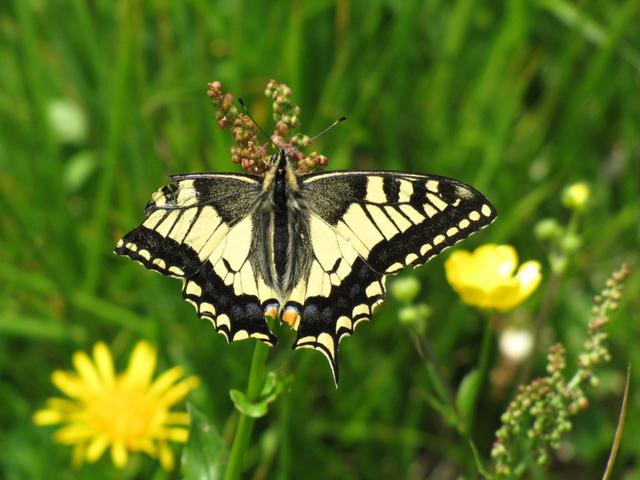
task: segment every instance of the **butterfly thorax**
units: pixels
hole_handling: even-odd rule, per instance
[[[263,194],[254,215],[254,225],[260,226],[253,231],[254,244],[266,244],[267,248],[259,250],[268,252],[268,257],[259,254],[256,259],[262,263],[260,267],[266,284],[278,292],[282,304],[287,299],[290,292],[301,279],[308,275],[311,263],[312,252],[309,241],[309,214],[301,193],[298,177],[291,161],[283,150],[272,157],[273,165],[265,175],[263,182]]]

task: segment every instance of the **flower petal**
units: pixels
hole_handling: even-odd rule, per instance
[[[501,245],[487,244],[481,246],[474,251],[475,268],[479,276],[485,281],[489,281],[489,283],[496,283],[502,278],[508,278],[512,275],[516,268],[518,261],[517,253],[513,247],[509,245]]]
[[[109,441],[105,435],[100,435],[93,438],[89,443],[86,449],[86,460],[93,463],[98,460],[103,454],[109,445]]]
[[[102,383],[100,379],[93,363],[86,353],[81,351],[73,353],[72,361],[80,377],[80,378],[89,389],[94,391],[98,391],[102,388]]]
[[[128,453],[123,442],[117,439],[111,446],[110,452],[112,461],[116,467],[121,468],[125,467],[127,463],[128,459]]]
[[[131,451],[142,451],[146,453],[151,456],[156,457],[157,455],[157,449],[154,442],[149,438],[140,438],[135,440],[129,447]]]
[[[81,467],[84,462],[85,454],[85,443],[77,443],[73,449],[72,454],[72,464],[75,469]]]
[[[520,267],[516,275],[516,279],[519,281],[520,287],[520,294],[523,300],[525,299],[533,293],[540,283],[542,278],[541,269],[541,264],[534,260],[523,263]]]
[[[165,423],[167,425],[190,425],[190,415],[186,412],[170,412],[167,416]]]
[[[114,380],[114,370],[113,359],[110,350],[104,342],[99,342],[94,345],[93,354],[94,361],[102,381],[107,385],[112,385]]]
[[[66,426],[61,428],[54,433],[54,440],[59,443],[66,444],[72,444],[86,441],[96,434],[95,430],[86,423],[71,423]]]
[[[161,442],[159,446],[159,457],[160,463],[163,469],[167,471],[172,471],[174,464],[174,460],[173,453],[170,448],[165,442]]]
[[[54,385],[61,391],[68,396],[72,398],[78,398],[84,396],[86,393],[86,389],[80,378],[74,373],[57,370],[52,373],[51,380]]]
[[[511,310],[521,303],[522,300],[520,294],[520,287],[515,279],[511,278],[501,284],[492,290],[489,296],[488,307],[497,309],[498,310],[504,312]]]
[[[164,438],[171,441],[183,443],[186,443],[189,435],[189,430],[186,428],[168,428],[163,430],[163,434]]]
[[[50,397],[52,398],[48,398],[46,403],[48,409],[57,410],[63,413],[67,414],[71,414],[77,411],[79,407],[79,405],[77,401],[55,397]]]
[[[40,426],[57,424],[62,422],[63,416],[61,412],[57,410],[47,409],[42,409],[35,412],[32,419],[33,423]]]
[[[123,383],[128,386],[132,386],[147,387],[149,384],[156,366],[157,356],[156,350],[147,341],[139,341],[136,345],[131,355],[127,369],[123,376]]]
[[[445,262],[445,272],[448,283],[455,289],[465,284],[464,280],[468,266],[471,261],[471,253],[464,250],[456,250],[449,256]]]
[[[198,377],[194,376],[190,376],[172,387],[164,394],[161,400],[164,405],[169,406],[174,404],[182,400],[188,393],[199,385],[200,381]]]
[[[161,395],[175,383],[184,373],[184,369],[180,366],[176,366],[164,372],[154,381],[149,390],[150,394],[157,395]]]

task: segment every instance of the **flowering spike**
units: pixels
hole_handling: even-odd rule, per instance
[[[216,112],[217,123],[220,128],[231,130],[237,144],[231,148],[231,158],[233,162],[239,164],[249,173],[264,174],[270,165],[269,143],[261,144],[258,139],[258,130],[262,132],[276,149],[285,149],[296,166],[297,173],[305,173],[325,167],[328,163],[328,158],[315,152],[305,155],[298,149],[308,147],[316,137],[300,134],[293,135],[292,131],[298,128],[300,124],[300,107],[291,101],[292,91],[287,85],[270,80],[265,91],[265,95],[272,100],[273,117],[275,121],[274,133],[270,136],[260,128],[256,122],[252,119],[244,102],[238,99],[245,112],[239,112],[233,104],[234,98],[232,94],[223,92],[221,82],[217,81],[210,82],[207,93]],[[343,116],[321,133],[347,118]]]

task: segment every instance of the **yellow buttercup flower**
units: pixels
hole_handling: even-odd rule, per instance
[[[515,249],[508,245],[485,244],[476,249],[473,253],[463,250],[454,251],[445,262],[445,271],[448,282],[459,295],[465,303],[478,307],[503,311],[509,311],[521,303],[533,293],[541,281],[541,264],[536,261],[528,261],[524,263],[516,270],[518,259]]]
[[[93,347],[93,360],[84,352],[75,352],[72,358],[75,372],[55,371],[52,375],[52,383],[69,398],[49,398],[46,408],[36,411],[32,420],[38,425],[64,424],[54,435],[54,440],[59,443],[74,446],[74,463],[78,464],[85,460],[95,463],[109,447],[112,461],[118,467],[123,467],[127,464],[129,452],[144,452],[159,459],[162,467],[167,470],[173,469],[174,458],[168,442],[185,442],[188,436],[189,418],[187,412],[171,412],[171,407],[183,399],[199,382],[196,376],[192,376],[179,380],[184,374],[183,368],[178,366],[166,371],[152,381],[157,359],[156,349],[144,341],[139,341],[130,356],[128,368],[122,373],[115,373],[111,352],[105,343],[99,342]]]

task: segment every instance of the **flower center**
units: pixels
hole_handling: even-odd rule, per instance
[[[145,389],[128,387],[126,388],[116,383],[110,388],[103,391],[89,400],[87,410],[89,422],[93,424],[94,428],[108,437],[112,441],[118,440],[124,442],[129,447],[141,439],[148,439],[153,436],[154,419],[158,412],[158,404],[149,397]]]

